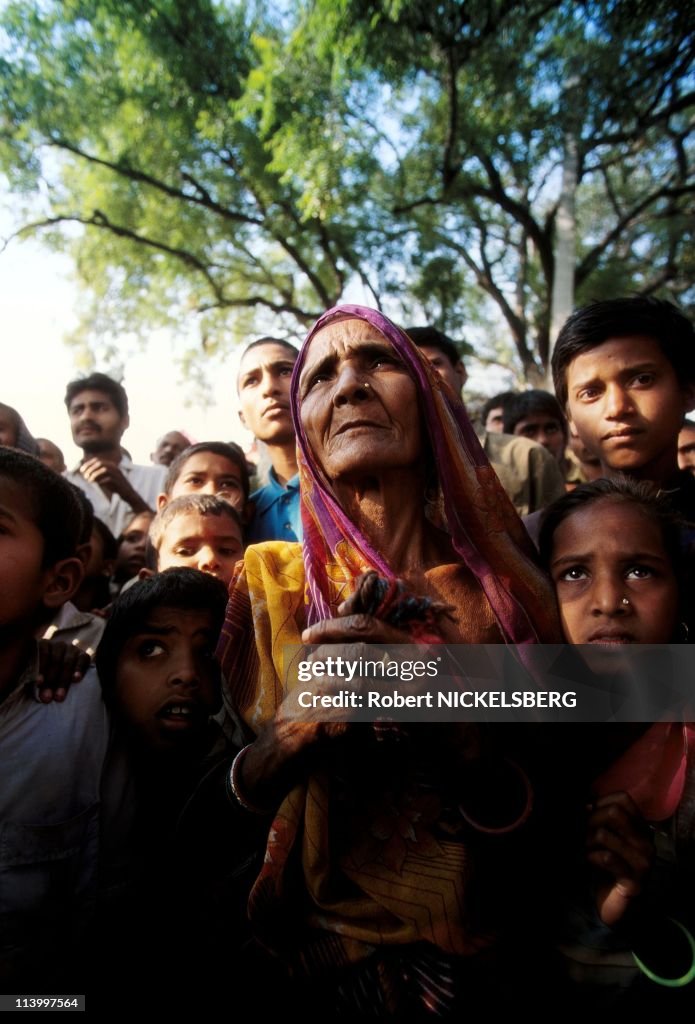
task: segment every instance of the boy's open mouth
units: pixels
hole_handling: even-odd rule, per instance
[[[157,714],[157,718],[164,720],[173,727],[178,728],[185,728],[190,727],[200,722],[201,716],[201,709],[198,703],[194,701],[179,701],[173,700],[164,705]]]

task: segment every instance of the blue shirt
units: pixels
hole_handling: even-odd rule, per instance
[[[248,544],[274,540],[298,541],[302,539],[299,492],[299,478],[297,474],[283,487],[279,482],[271,467],[268,484],[254,492],[249,499],[255,503],[254,517],[246,532]]]

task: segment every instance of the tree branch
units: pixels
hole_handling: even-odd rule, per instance
[[[182,177],[198,191],[197,197],[130,166],[98,157],[85,151],[64,139],[54,137],[47,141],[49,145],[69,152],[93,164],[104,167],[129,180],[147,185],[176,200],[204,207],[226,219],[239,223],[262,226],[262,219],[251,217],[228,208],[213,199],[204,187],[188,173],[182,171]]]
[[[641,214],[659,199],[664,198],[678,198],[687,194],[695,194],[695,183],[690,186],[671,187],[667,186],[661,188],[647,196],[621,217],[600,243],[590,250],[578,265],[576,271],[576,279],[577,285],[583,282],[586,278],[596,267],[600,258],[606,251],[619,237],[622,232],[631,224],[637,221]]]

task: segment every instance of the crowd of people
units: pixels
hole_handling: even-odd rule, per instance
[[[556,395],[537,389],[495,395],[471,418],[464,402],[466,371],[455,343],[434,327],[400,327],[373,309],[345,304],[323,314],[300,349],[270,336],[250,343],[242,355],[237,384],[241,419],[264,451],[259,466],[231,441],[194,442],[178,430],[161,436],[147,466],[134,465],[121,443],[130,419],[124,386],[101,372],[68,383],[64,400],[81,463],[69,470],[57,445],[33,437],[18,411],[0,404],[0,744],[7,781],[0,794],[0,976],[7,992],[84,992],[127,1007],[135,992],[163,1008],[223,999],[256,1012],[401,1020],[456,1019],[474,1010],[684,1008],[695,996],[695,725],[687,721],[595,725],[351,722],[329,715],[294,715],[286,645],[414,644],[609,645],[688,643],[693,621],[690,574],[695,508],[695,345],[693,325],[674,305],[657,299],[621,298],[577,309],[559,333],[551,361]]]

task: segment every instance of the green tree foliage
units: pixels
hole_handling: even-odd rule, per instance
[[[117,333],[159,323],[175,325],[195,313],[201,320],[202,338],[211,346],[220,330],[225,337],[233,310],[238,331],[249,327],[259,309],[295,324],[308,321],[338,299],[353,272],[350,231],[339,222],[306,214],[291,176],[274,171],[263,140],[262,115],[255,119],[248,111],[256,70],[281,45],[282,27],[243,5],[222,6],[202,0],[159,2],[69,2],[9,5],[2,19],[9,38],[2,75],[2,157],[13,187],[42,203],[44,216],[34,218],[31,229],[43,228],[52,244],[68,246],[93,299],[84,316],[88,326]]]
[[[542,0],[303,0],[278,6],[204,0],[14,0],[2,12],[0,158],[13,188],[27,198],[20,225],[71,251],[90,298],[82,319],[92,336],[197,320],[208,351],[253,330],[298,330],[358,280],[378,304],[407,321],[426,317],[456,337],[470,325],[489,341],[488,355],[510,340],[525,375],[541,374],[549,353],[555,229],[561,170],[568,137],[578,150],[576,295],[580,301],[633,291],[669,295],[688,308],[694,304],[692,235],[694,178],[691,124],[695,104],[693,3]]]

